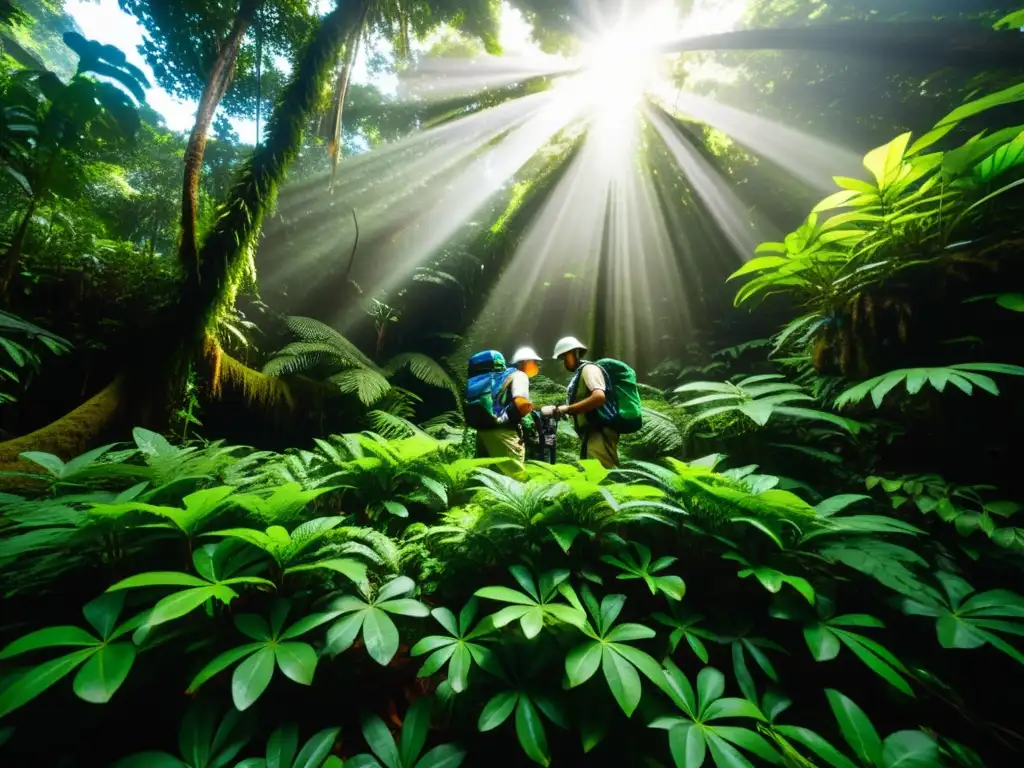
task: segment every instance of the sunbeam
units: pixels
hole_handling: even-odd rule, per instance
[[[842,175],[859,178],[865,174],[858,154],[847,149],[809,134],[748,112],[684,90],[676,91],[663,85],[654,90],[653,96],[667,111],[674,111],[718,128],[749,149],[820,192],[828,192],[834,189],[833,176]]]

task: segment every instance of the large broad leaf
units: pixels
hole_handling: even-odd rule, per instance
[[[864,157],[863,163],[865,167],[874,176],[880,190],[884,190],[888,186],[894,182],[901,166],[911,136],[909,132],[900,135],[887,144],[873,150]]]
[[[135,646],[130,643],[122,642],[103,646],[89,659],[76,676],[73,686],[76,695],[89,703],[107,703],[127,677],[136,656]]]
[[[839,724],[842,735],[858,757],[867,765],[879,765],[882,753],[882,743],[873,725],[863,711],[850,699],[836,690],[826,688],[826,694],[830,706]]]
[[[1019,83],[1002,90],[971,101],[953,110],[937,123],[935,127],[939,128],[959,122],[979,114],[992,108],[1024,100],[1024,83]]]

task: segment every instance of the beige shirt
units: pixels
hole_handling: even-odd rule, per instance
[[[607,391],[607,384],[603,370],[597,364],[585,364],[577,381],[573,402],[577,402],[585,398],[595,390]],[[589,422],[588,414],[573,415],[573,422],[578,431],[584,423]],[[582,387],[587,391],[581,395]]]
[[[508,385],[512,399],[521,398],[529,400],[529,378],[526,373],[517,370],[510,375],[510,379]]]

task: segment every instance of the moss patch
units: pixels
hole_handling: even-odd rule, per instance
[[[117,425],[124,411],[124,394],[125,388],[123,379],[120,375],[106,387],[80,406],[59,419],[29,434],[0,443],[0,471],[18,471],[26,469],[26,465],[18,458],[21,453],[28,451],[39,451],[53,454],[65,460],[78,456],[94,446]]]

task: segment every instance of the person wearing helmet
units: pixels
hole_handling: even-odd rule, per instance
[[[555,346],[553,357],[562,361],[564,366],[573,376],[568,393],[568,402],[564,405],[544,407],[541,412],[545,415],[569,416],[573,418],[574,426],[581,440],[581,459],[596,459],[607,469],[617,468],[619,462],[618,449],[619,435],[616,431],[589,419],[587,415],[599,408],[605,403],[608,386],[603,370],[597,365],[584,360],[583,356],[587,350],[586,345],[572,336],[560,339]]]
[[[481,458],[507,458],[515,463],[513,474],[524,469],[526,447],[522,432],[522,419],[534,409],[529,393],[529,379],[539,374],[541,358],[532,348],[523,346],[516,351],[510,362],[516,370],[508,376],[499,392],[498,402],[504,405],[500,425],[494,429],[477,431],[477,456]]]

